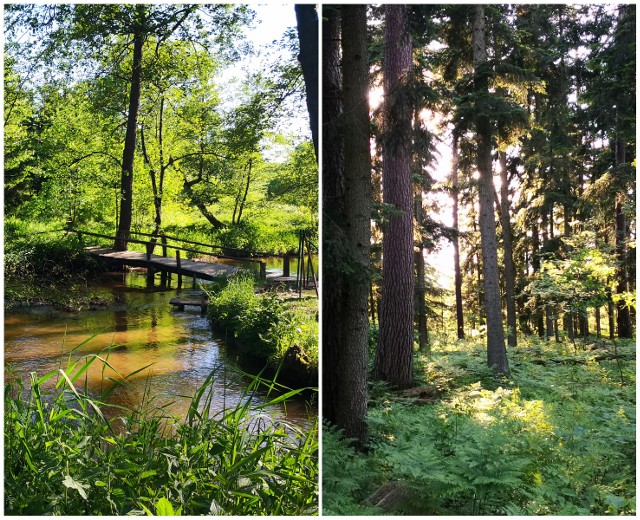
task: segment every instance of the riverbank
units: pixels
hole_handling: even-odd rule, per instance
[[[143,273],[104,273],[88,287],[108,304],[91,311],[71,312],[38,305],[5,314],[5,486],[5,512],[18,515],[159,514],[300,515],[317,513],[317,417],[308,412],[301,391],[288,391],[266,380],[259,383],[240,373],[235,359],[212,332],[209,319],[194,311],[174,312],[168,302],[176,291],[169,288],[149,288]]]
[[[300,299],[291,293],[271,291],[258,293],[252,276],[246,273],[241,273],[230,279],[226,286],[216,291],[209,292],[208,314],[215,332],[225,338],[226,345],[240,355],[250,357],[254,362],[254,366],[266,365],[269,376],[277,375],[280,382],[294,388],[314,386],[318,385],[318,299],[310,294]]]

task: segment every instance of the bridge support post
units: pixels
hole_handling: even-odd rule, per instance
[[[289,277],[290,275],[290,257],[286,254],[283,259],[283,277]]]
[[[264,280],[265,278],[266,280],[266,262],[261,262],[263,261],[259,262],[260,268],[260,279]]]
[[[162,235],[161,237],[162,251],[163,257],[167,257],[167,239],[165,235]]]
[[[149,287],[153,287],[154,283],[154,279],[155,271],[153,267],[150,265],[147,269],[147,274],[146,279],[148,288]]]

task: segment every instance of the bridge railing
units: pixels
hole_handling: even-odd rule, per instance
[[[157,245],[162,248],[162,257],[168,257],[168,249],[173,249],[176,253],[176,261],[179,268],[182,261],[180,251],[203,256],[212,256],[216,258],[232,260],[238,262],[259,264],[260,274],[260,278],[266,278],[266,262],[258,259],[252,256],[233,256],[222,254],[223,247],[191,241],[165,235],[159,235],[137,232],[131,232],[132,235],[147,236],[152,240],[141,240],[130,237],[127,242],[130,243],[144,245],[147,258],[149,261]],[[114,236],[77,229],[69,228],[65,231],[72,233],[76,233],[81,241],[83,235],[112,240],[116,240]],[[207,251],[168,243],[168,240],[207,247],[212,251]],[[215,249],[220,249],[220,253],[216,252]],[[242,250],[234,249],[236,251],[243,252]],[[248,253],[254,253],[256,252],[245,251]]]

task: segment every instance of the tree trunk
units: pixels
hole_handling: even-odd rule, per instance
[[[462,280],[460,264],[458,211],[459,196],[458,175],[459,160],[458,157],[458,136],[456,131],[454,130],[452,145],[452,170],[451,174],[453,210],[452,211],[454,236],[453,237],[454,261],[454,278],[456,305],[457,339],[464,339],[464,321],[462,291]]]
[[[416,278],[417,281],[415,294],[416,300],[415,320],[418,333],[420,351],[428,351],[429,347],[426,315],[425,288],[425,271],[424,248],[421,244],[415,254]]]
[[[532,237],[531,241],[532,247],[532,252],[531,259],[533,274],[539,272],[541,266],[540,259],[540,247],[539,230],[537,224],[533,224],[532,229]],[[540,338],[544,337],[545,333],[543,313],[541,307],[540,297],[536,296],[535,310],[533,314],[533,319],[535,323],[535,327]]]
[[[487,99],[488,95],[488,71],[485,29],[485,14],[483,5],[475,5],[473,20],[473,56],[475,89],[478,96],[476,116],[477,165],[480,174],[479,187],[479,203],[480,209],[479,222],[483,263],[484,297],[487,328],[487,355],[488,365],[497,372],[505,375],[509,374],[502,322],[501,303],[494,203],[494,191],[491,152],[491,129]]]
[[[323,226],[322,299],[322,356],[324,367],[332,367],[322,371],[323,417],[337,426],[342,419],[341,407],[343,403],[343,398],[347,391],[343,386],[341,378],[341,356],[344,343],[342,323],[343,316],[344,282],[341,265],[346,260],[341,256],[345,248],[340,224],[344,221],[344,159],[343,136],[340,118],[343,112],[342,91],[342,78],[340,66],[340,12],[338,8],[325,6],[323,10],[322,52],[323,82],[323,116],[322,211]]]
[[[250,159],[248,163],[247,170],[247,178],[243,195],[240,201],[239,205],[239,209],[236,221],[236,225],[240,223],[244,207],[245,207],[247,197],[250,186],[252,169],[252,159]]]
[[[611,299],[611,291],[608,291],[609,300],[607,304],[608,323],[609,331],[609,339],[613,340],[615,336],[615,324],[614,305]]]
[[[618,261],[617,284],[616,290],[619,295],[626,293],[628,289],[627,262],[627,250],[626,246],[627,240],[627,231],[626,216],[623,210],[623,205],[621,200],[616,200],[615,207],[615,244],[616,256]],[[632,338],[632,330],[629,309],[624,299],[616,303],[617,311],[617,325],[619,338]],[[622,138],[616,139],[616,166],[621,167],[625,162],[625,144]]]
[[[344,430],[346,436],[357,439],[363,445],[367,439],[367,428],[365,420],[367,410],[368,392],[367,374],[368,368],[368,338],[369,330],[368,309],[370,258],[371,182],[368,91],[369,87],[366,6],[344,5],[342,9],[342,64],[344,116],[343,120],[344,138],[345,221],[344,226],[352,274],[346,278],[344,285],[343,314],[341,322],[330,324],[336,326],[340,323],[344,341],[340,351],[340,365],[330,368],[339,372],[343,392],[335,423]]]
[[[515,269],[513,259],[513,242],[510,218],[510,205],[508,195],[508,182],[507,159],[505,151],[499,153],[501,183],[500,196],[500,206],[501,210],[500,214],[503,239],[504,261],[505,297],[506,302],[507,318],[507,338],[509,346],[514,347],[517,345],[517,323],[515,293]]]
[[[117,252],[127,250],[128,242],[130,235],[132,220],[133,196],[133,176],[136,142],[137,121],[140,100],[142,76],[142,60],[144,40],[144,22],[146,6],[139,3],[136,7],[137,22],[134,37],[134,44],[129,104],[121,174],[121,190],[120,213],[114,248]]]
[[[385,9],[384,57],[383,71],[385,95],[383,141],[383,200],[400,213],[389,217],[383,232],[383,254],[382,299],[379,312],[380,332],[373,373],[375,379],[386,381],[397,387],[410,387],[413,381],[413,319],[414,305],[412,180],[411,175],[411,130],[412,110],[406,94],[406,81],[412,66],[412,47],[408,16],[408,5],[386,4]]]
[[[183,188],[184,192],[192,201],[211,225],[215,229],[223,229],[226,225],[216,218],[208,209],[205,204],[193,191],[192,187],[200,182],[202,182],[204,178],[204,155],[200,154],[199,173],[197,178],[188,181],[184,176]],[[204,145],[200,142],[201,152],[204,149]]]
[[[318,18],[316,6],[312,4],[296,4],[295,9],[300,50],[299,59],[305,83],[306,99],[309,116],[312,138],[316,157],[318,161],[318,127],[319,119],[318,114],[319,108],[318,49]]]

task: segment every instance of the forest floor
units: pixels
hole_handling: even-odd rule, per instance
[[[509,349],[511,378],[498,381],[486,366],[486,351],[481,339],[433,344],[431,352],[416,354],[416,388],[406,391],[390,391],[385,385],[371,384],[369,412],[370,449],[364,454],[356,452],[332,427],[326,427],[323,437],[323,510],[325,514],[570,515],[635,514],[635,464],[636,450],[635,405],[636,349],[634,340],[595,340],[558,343],[522,337],[517,347]]]

